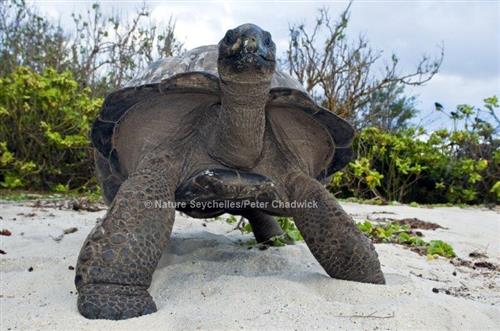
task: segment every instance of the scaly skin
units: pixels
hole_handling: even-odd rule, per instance
[[[259,243],[264,243],[268,241],[272,238],[283,234],[283,231],[280,226],[278,222],[271,216],[259,210],[255,209],[250,209],[242,212],[241,211],[241,215],[249,221],[252,227],[252,230],[256,240]]]
[[[146,289],[150,286],[153,273],[170,236],[174,220],[175,210],[171,208],[148,208],[146,201],[173,201],[177,175],[167,156],[149,156],[144,158],[137,170],[123,183],[104,220],[94,228],[85,241],[78,259],[75,282],[79,294],[78,301],[78,309],[83,316],[92,319],[125,319],[155,312],[156,306]]]
[[[378,284],[385,284],[384,276],[381,270],[377,254],[371,241],[357,229],[352,219],[342,208],[333,196],[317,181],[303,174],[299,173],[290,176],[287,187],[290,195],[290,201],[317,201],[317,208],[290,208],[287,213],[292,216],[303,237],[312,253],[320,264],[331,277],[339,279]]]

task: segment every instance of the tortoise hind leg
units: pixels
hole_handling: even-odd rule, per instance
[[[156,306],[147,290],[151,283],[153,273],[170,236],[174,220],[175,210],[169,206],[156,207],[150,204],[155,201],[173,201],[176,181],[176,177],[167,158],[158,156],[144,159],[138,170],[129,177],[121,186],[104,220],[94,228],[87,238],[79,256],[76,271],[75,284],[78,290],[78,309],[84,317],[92,319],[125,319],[155,312]]]
[[[109,165],[109,161],[105,158],[95,149],[94,154],[96,176],[103,190],[103,198],[106,204],[110,205],[117,193],[120,187],[122,180],[112,173]]]
[[[371,242],[362,232],[358,230],[350,216],[345,212],[332,195],[317,181],[303,174],[294,174],[287,183],[290,201],[296,201],[300,203],[306,202],[311,203],[300,208],[291,208],[286,212],[292,216],[305,241],[312,253],[327,273],[334,278],[370,283],[384,284],[385,280],[375,248]]]
[[[248,219],[252,227],[253,232],[257,242],[262,243],[269,241],[273,237],[282,235],[283,231],[281,227],[277,221],[271,216],[258,209],[251,209],[240,212],[240,215],[247,219]]]

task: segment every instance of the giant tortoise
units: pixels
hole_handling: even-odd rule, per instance
[[[276,69],[276,48],[270,33],[252,24],[244,24],[227,32],[218,45],[199,47],[179,56],[162,59],[150,65],[144,73],[107,97],[91,132],[95,155],[97,173],[109,210],[88,236],[79,255],[75,281],[78,292],[78,309],[83,316],[93,319],[125,319],[155,312],[156,306],[147,290],[151,283],[153,273],[171,234],[176,209],[194,217],[205,218],[227,213],[241,215],[249,220],[257,241],[263,242],[283,232],[273,216],[292,216],[311,251],[328,275],[338,279],[381,284],[385,282],[374,246],[356,227],[353,221],[321,183],[351,160],[354,130],[347,122],[315,103],[296,80]]]

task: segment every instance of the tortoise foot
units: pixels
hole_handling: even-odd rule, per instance
[[[144,287],[125,285],[99,284],[89,284],[84,286],[80,290],[77,304],[79,312],[85,317],[89,319],[97,319],[120,320],[131,318],[153,313],[157,311],[156,306],[151,296]]]

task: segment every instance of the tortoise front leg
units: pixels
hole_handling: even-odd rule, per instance
[[[361,282],[381,284],[385,283],[378,256],[372,243],[355,225],[351,217],[345,212],[332,195],[317,181],[301,173],[291,176],[287,186],[291,201],[304,202],[310,202],[310,206],[305,208],[291,208],[286,212],[292,216],[306,243],[314,256],[329,275],[334,278]]]
[[[104,220],[93,229],[85,241],[79,256],[76,271],[75,284],[78,290],[78,309],[84,317],[92,319],[125,319],[155,312],[156,306],[147,290],[151,283],[153,273],[170,236],[174,221],[175,209],[167,205],[160,208],[149,205],[155,201],[174,201],[174,195],[176,178],[168,159],[164,157],[153,157],[144,159],[137,171],[130,176],[121,186]]]

